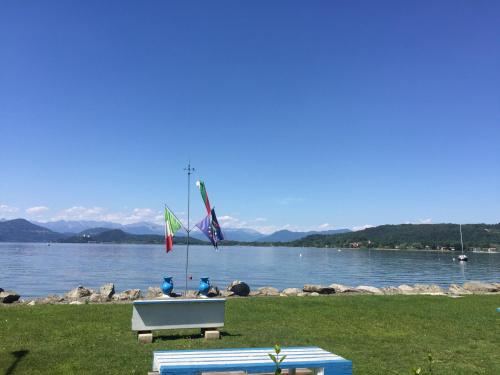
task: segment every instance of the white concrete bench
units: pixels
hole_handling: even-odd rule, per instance
[[[217,372],[244,371],[248,373],[274,373],[275,365],[267,354],[274,354],[274,348],[243,348],[237,349],[197,350],[163,351],[153,351],[153,359],[152,374],[167,375],[175,374],[194,375],[203,372]],[[313,369],[313,374],[336,375],[352,375],[352,362],[318,347],[284,347],[279,356],[286,356],[280,367],[288,370],[289,374],[295,374],[295,369],[302,368]]]
[[[152,342],[152,330],[176,329],[187,328],[200,328],[204,330],[212,329],[213,330],[224,326],[225,310],[225,299],[221,298],[199,299],[166,299],[144,300],[138,300],[133,302],[132,324],[132,330],[139,332],[139,341],[144,342]]]

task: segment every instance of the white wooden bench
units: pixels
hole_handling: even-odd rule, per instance
[[[274,354],[274,348],[243,348],[237,349],[197,350],[163,351],[153,351],[153,374],[166,375],[176,374],[189,375],[198,374],[202,372],[218,372],[241,371],[252,373],[275,372],[275,365],[267,354]],[[352,362],[318,347],[284,347],[279,356],[286,356],[280,367],[288,370],[290,374],[295,374],[295,369],[300,368],[313,369],[313,374],[330,375],[352,375]]]
[[[164,298],[166,299],[144,300],[138,300],[133,302],[132,322],[132,330],[139,332],[139,341],[144,342],[152,342],[152,330],[176,329],[187,328],[200,328],[204,330],[210,329],[214,330],[224,326],[225,312],[225,299],[221,298],[199,299],[182,299]]]

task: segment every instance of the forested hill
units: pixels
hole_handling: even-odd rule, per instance
[[[70,243],[86,243],[90,242],[105,243],[123,243],[146,244],[161,244],[165,243],[165,237],[160,235],[143,235],[131,234],[118,229],[106,230],[102,230],[102,228],[97,228],[93,231],[91,230],[85,231],[77,235],[62,239],[61,242]],[[185,244],[187,239],[186,237],[180,236],[174,236],[174,243],[179,244]],[[190,243],[194,245],[198,244],[203,245],[209,244],[208,243],[191,237]]]
[[[15,219],[13,220],[0,221],[0,242],[37,242],[54,241],[63,237],[63,235],[52,231],[46,228],[34,224],[24,219]]]
[[[454,247],[460,250],[460,233],[458,224],[403,224],[399,225],[384,225],[366,229],[361,231],[331,235],[313,235],[291,242],[291,246],[316,247],[358,247],[414,249],[437,249]],[[486,248],[500,245],[500,224],[467,224],[462,226],[463,239],[465,248],[476,247]]]

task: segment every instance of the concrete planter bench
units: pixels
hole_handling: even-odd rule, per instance
[[[138,332],[139,341],[144,342],[152,342],[152,330],[192,328],[199,328],[203,330],[214,330],[224,326],[225,310],[225,299],[220,298],[202,299],[166,299],[144,300],[138,300],[133,302],[132,324],[132,330]],[[212,333],[211,338],[219,337],[217,331],[217,336]]]

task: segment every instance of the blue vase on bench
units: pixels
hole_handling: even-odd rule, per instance
[[[164,295],[165,295],[169,296],[173,289],[173,284],[172,277],[164,277],[164,280],[162,284],[161,285],[161,289]]]
[[[205,277],[200,279],[199,287],[199,291],[200,295],[207,296],[208,293],[210,288],[210,282],[208,277]]]

